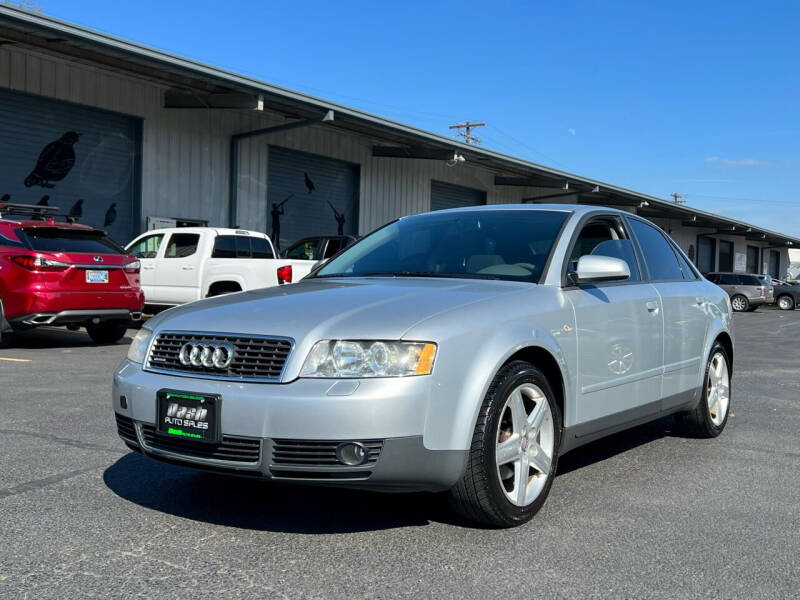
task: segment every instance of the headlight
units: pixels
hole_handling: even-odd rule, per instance
[[[309,353],[301,370],[300,377],[345,378],[388,377],[426,375],[431,373],[437,348],[435,344],[422,342],[324,340],[315,344]]]
[[[135,335],[129,348],[127,357],[130,361],[141,364],[144,362],[149,344],[152,337],[153,332],[143,326]]]

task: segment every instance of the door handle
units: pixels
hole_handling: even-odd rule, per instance
[[[182,270],[193,270],[194,268],[194,266],[184,266],[183,265]]]
[[[654,314],[657,314],[659,309],[659,305],[657,301],[648,301],[645,305],[648,311]]]
[[[707,300],[703,298],[699,297],[698,296],[695,300],[697,305],[702,307],[703,306],[707,303]]]

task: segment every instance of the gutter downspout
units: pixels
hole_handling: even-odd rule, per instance
[[[324,116],[303,120],[232,135],[230,139],[229,152],[229,226],[233,228],[238,227],[237,221],[238,215],[238,182],[240,141],[247,138],[279,132],[333,121],[334,117],[334,110],[328,110]]]

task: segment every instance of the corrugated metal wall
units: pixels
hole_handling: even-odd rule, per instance
[[[255,111],[163,109],[163,87],[151,82],[12,46],[0,46],[0,86],[101,108],[143,118],[142,205],[142,230],[146,215],[203,219],[214,225],[228,225],[228,151],[230,135],[284,122],[280,117]],[[546,194],[553,190],[493,186],[494,173],[467,163],[449,167],[445,162],[408,159],[373,158],[370,149],[377,140],[340,131],[330,126],[321,125],[242,140],[238,180],[238,226],[267,232],[268,146],[272,144],[360,164],[359,233],[364,234],[392,219],[430,210],[431,179],[486,191],[488,204],[517,202],[526,197]],[[696,229],[682,227],[679,222],[671,229],[683,249],[695,243]],[[788,253],[783,249],[781,270],[788,265]],[[742,238],[737,240],[737,250],[746,243]]]

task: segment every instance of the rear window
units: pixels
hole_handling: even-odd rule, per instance
[[[91,231],[60,229],[34,228],[25,230],[20,234],[28,246],[34,250],[48,252],[124,254],[124,250],[108,239],[102,231]]]
[[[212,258],[244,258],[269,259],[274,258],[272,250],[266,239],[262,238],[246,236],[225,235],[216,237],[214,248],[212,254]]]
[[[741,283],[742,285],[755,286],[761,286],[765,284],[757,276],[753,275],[740,275]]]

